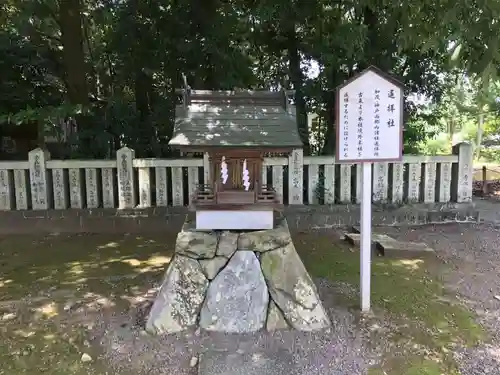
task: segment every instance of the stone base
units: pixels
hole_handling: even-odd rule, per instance
[[[270,330],[291,328],[306,331],[311,331],[329,327],[330,321],[320,300],[316,287],[295,250],[286,219],[280,218],[275,229],[249,232],[197,232],[192,222],[186,222],[182,231],[178,234],[174,258],[167,269],[164,281],[151,310],[146,325],[146,330],[153,334],[170,334],[198,326],[206,330],[233,333],[255,332],[263,329]]]

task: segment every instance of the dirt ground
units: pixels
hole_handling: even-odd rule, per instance
[[[182,336],[159,339],[146,336],[136,324],[141,312],[134,308],[152,299],[172,254],[175,235],[141,236],[110,236],[96,235],[29,237],[7,237],[0,240],[0,375],[32,374],[34,369],[41,373],[60,374],[196,374],[190,362],[202,352],[209,349],[250,351],[265,350],[290,355],[296,374],[430,374],[476,374],[471,368],[479,364],[485,371],[497,363],[493,354],[497,340],[491,332],[497,332],[500,307],[499,277],[495,268],[499,266],[497,251],[500,231],[488,225],[474,226],[452,224],[444,226],[429,226],[417,228],[386,228],[384,232],[407,240],[419,239],[436,248],[438,257],[424,260],[397,260],[373,259],[373,295],[374,315],[362,318],[358,312],[359,252],[340,241],[341,231],[294,234],[294,242],[307,268],[316,281],[324,303],[333,320],[331,331],[307,335],[288,332],[234,338],[194,332]]]

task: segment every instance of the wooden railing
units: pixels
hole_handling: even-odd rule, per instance
[[[177,206],[187,205],[195,199],[214,200],[213,193],[205,187],[200,194],[195,194],[200,184],[207,184],[210,180],[208,158],[160,159],[136,159],[132,149],[123,148],[118,151],[116,160],[50,160],[50,156],[41,149],[32,150],[27,161],[0,161],[0,210],[32,210],[77,208],[123,208]],[[453,155],[435,156],[405,155],[401,163],[373,163],[373,201],[398,203],[411,202],[469,202],[472,197],[472,150],[469,144],[463,143],[456,146]],[[361,173],[357,165],[337,164],[333,156],[303,156],[301,149],[292,151],[291,156],[265,158],[260,184],[272,186],[281,204],[320,204],[359,203],[361,196]],[[272,199],[265,193],[261,199]]]

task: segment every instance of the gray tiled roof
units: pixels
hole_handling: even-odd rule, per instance
[[[285,111],[282,106],[274,105],[214,103],[198,104],[192,104],[186,107],[180,106],[176,108],[176,116],[173,136],[169,143],[171,146],[244,147],[302,147],[299,135],[295,116]]]

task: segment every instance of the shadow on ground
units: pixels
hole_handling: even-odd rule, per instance
[[[156,236],[58,235],[41,237],[13,236],[0,239],[0,353],[1,373],[7,375],[32,374],[34,369],[41,373],[68,375],[99,374],[127,374],[128,360],[138,365],[137,357],[117,354],[114,360],[124,368],[119,372],[102,358],[100,349],[89,342],[88,333],[102,316],[113,318],[152,297],[172,256],[176,233]],[[294,233],[294,243],[311,275],[317,279],[320,293],[335,323],[329,337],[320,338],[325,347],[317,347],[311,336],[300,339],[294,347],[296,357],[304,359],[307,355],[300,347],[304,342],[311,344],[310,351],[324,358],[334,358],[339,367],[348,366],[346,374],[362,373],[363,365],[356,362],[356,358],[365,356],[368,347],[375,346],[380,357],[378,361],[371,357],[373,374],[455,374],[455,365],[448,354],[460,345],[472,345],[485,338],[484,331],[474,323],[474,317],[451,297],[434,277],[444,265],[438,260],[395,260],[373,259],[373,302],[376,315],[365,320],[358,314],[359,251],[339,241],[339,233]],[[118,326],[108,347],[133,351],[136,336],[127,342],[131,329]],[[242,340],[238,345],[253,348],[261,344],[288,342],[298,339],[290,334],[280,332],[279,337]],[[331,363],[324,362],[320,368],[312,359],[306,374],[345,373],[329,367]],[[234,347],[232,340],[208,336],[201,339],[196,350],[217,340],[227,346]],[[157,353],[151,350],[141,354],[142,361],[158,361]],[[183,338],[171,345],[172,352],[185,349]],[[150,343],[157,351],[168,351],[170,346]],[[82,361],[82,354],[88,354],[93,361]],[[192,356],[187,353],[187,363]]]
[[[12,236],[0,239],[0,330],[1,337],[0,352],[1,373],[6,375],[27,373],[32,374],[34,369],[52,374],[104,374],[107,370],[105,365],[92,361],[91,365],[80,360],[84,352],[94,358],[84,333],[84,326],[93,324],[98,314],[114,313],[128,309],[135,301],[137,296],[141,296],[161,280],[161,276],[172,255],[176,235],[166,234],[159,236],[54,235],[42,237]]]

